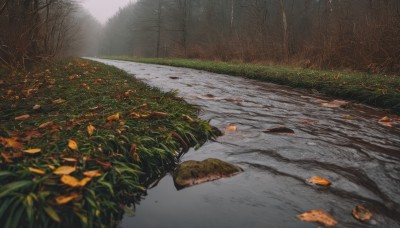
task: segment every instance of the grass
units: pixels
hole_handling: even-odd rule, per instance
[[[223,62],[192,59],[137,58],[122,56],[108,56],[103,58],[166,65],[180,67],[184,67],[249,78],[300,88],[310,89],[314,89],[324,94],[339,98],[351,100],[378,107],[390,109],[400,115],[400,75],[380,75],[357,72],[333,71],[328,71],[307,69],[285,66],[274,66],[251,64]]]
[[[121,217],[125,210],[129,210],[153,179],[158,177],[176,164],[178,157],[190,147],[199,147],[208,139],[213,138],[215,132],[209,124],[197,118],[197,108],[176,97],[174,92],[163,93],[140,82],[118,69],[98,63],[78,59],[41,66],[29,72],[12,72],[0,71],[0,191],[0,227],[112,227]]]

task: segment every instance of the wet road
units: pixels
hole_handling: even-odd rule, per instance
[[[125,216],[119,227],[316,227],[316,224],[303,222],[296,219],[296,215],[312,209],[320,209],[326,211],[339,221],[336,227],[400,227],[400,127],[387,127],[379,124],[378,120],[388,114],[380,110],[361,105],[353,104],[346,108],[332,108],[320,106],[322,101],[330,99],[305,91],[252,80],[189,69],[109,60],[97,60],[122,69],[147,83],[164,91],[179,90],[179,95],[191,103],[200,106],[202,110],[200,117],[206,120],[223,131],[230,124],[237,125],[237,132],[227,132],[215,142],[209,142],[197,151],[191,150],[181,160],[201,160],[209,157],[218,158],[241,166],[245,172],[233,177],[203,184],[177,191],[170,175],[165,176],[155,188],[151,189],[136,208],[136,215],[132,217]],[[351,211],[357,204],[363,204],[374,212],[375,217],[371,223],[360,223],[351,216]],[[320,187],[309,184],[304,180],[316,175],[323,176],[332,182],[331,187]],[[294,130],[296,134],[266,134],[263,130],[280,126],[284,126]]]

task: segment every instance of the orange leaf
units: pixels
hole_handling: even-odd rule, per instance
[[[387,116],[385,116],[378,121],[380,122],[387,122],[392,120]]]
[[[28,114],[24,114],[26,115],[22,115],[14,118],[16,119],[14,120],[24,120],[29,118],[31,116]]]
[[[68,175],[63,175],[61,178],[61,182],[65,184],[75,188],[76,187],[84,187],[91,179],[90,177],[86,177],[79,181],[78,179],[72,176]]]
[[[69,139],[68,142],[68,147],[73,150],[77,150],[78,148],[78,144],[73,140]]]
[[[102,173],[98,170],[93,170],[91,171],[86,171],[82,173],[85,175],[85,176],[93,178],[94,177],[98,177],[102,175]]]
[[[94,126],[90,125],[88,126],[87,127],[87,131],[90,137],[94,132],[94,131],[96,128]]]
[[[233,132],[237,131],[237,126],[233,124],[229,124],[227,128],[226,127],[226,132]]]
[[[32,167],[28,167],[29,171],[33,172],[34,173],[42,175],[45,174],[45,171],[35,168]]]
[[[109,121],[118,120],[120,117],[120,113],[115,113],[117,114],[112,115],[108,117],[107,116],[107,121]]]
[[[57,168],[53,173],[59,175],[67,175],[73,173],[76,169],[76,167],[70,166],[61,166]]]
[[[331,182],[320,176],[314,176],[312,177],[308,179],[307,178],[307,182],[314,184],[323,186],[327,186],[331,185]]]
[[[353,217],[360,221],[365,222],[371,220],[373,218],[373,214],[366,208],[362,205],[357,205],[352,211],[352,213]]]
[[[63,158],[64,161],[73,162],[77,162],[77,159],[73,158]]]
[[[317,222],[322,224],[326,226],[335,226],[337,223],[337,221],[332,217],[328,214],[321,210],[312,210],[296,216],[299,220],[309,222]]]
[[[55,198],[57,199],[55,199],[57,204],[60,205],[65,204],[79,197],[80,196],[76,193],[72,193],[71,195],[63,196],[59,196]]]
[[[41,149],[37,149],[39,148],[35,149],[30,149],[24,150],[22,151],[26,153],[33,154],[40,153],[41,151]]]
[[[16,138],[6,138],[0,137],[0,141],[2,142],[3,146],[7,147],[5,148],[21,149],[23,148],[23,144],[17,141],[16,142]]]
[[[53,121],[49,121],[49,122],[44,123],[38,126],[40,127],[37,128],[45,128],[49,126],[53,125]]]
[[[51,103],[56,104],[60,104],[65,102],[66,101],[60,98],[55,100]]]

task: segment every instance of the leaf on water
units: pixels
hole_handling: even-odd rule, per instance
[[[73,150],[77,150],[78,148],[78,144],[73,140],[69,139],[68,142],[68,147]]]
[[[233,124],[230,124],[226,127],[225,132],[236,132],[237,130],[237,126]]]
[[[335,226],[337,223],[336,219],[335,219],[328,214],[321,210],[311,210],[309,211],[304,213],[296,216],[299,220],[307,222],[317,222],[322,224],[326,226]]]
[[[327,186],[331,185],[331,182],[324,178],[320,176],[314,176],[312,177],[308,179],[307,178],[307,182],[318,185],[323,186]]]
[[[65,102],[66,101],[60,98],[55,100],[51,103],[56,104],[60,104]]]
[[[50,122],[46,122],[40,125],[39,126],[38,128],[42,129],[43,128],[47,128],[45,127],[52,126],[53,125],[53,121],[48,121]]]
[[[373,217],[373,215],[371,211],[370,211],[362,205],[358,205],[352,210],[352,214],[354,218],[360,221],[365,222],[366,222],[372,219]]]
[[[41,149],[37,148],[33,149],[30,149],[24,150],[22,151],[26,153],[33,154],[40,153],[41,151]]]
[[[93,178],[94,177],[98,177],[102,175],[101,171],[99,170],[93,170],[91,171],[86,171],[82,173],[85,175],[85,176]]]
[[[323,103],[320,104],[325,107],[336,108],[344,107],[348,105],[349,103],[349,102],[341,100],[334,100],[334,101]]]
[[[81,180],[79,180],[76,178],[72,176],[68,175],[63,175],[61,178],[61,182],[65,184],[74,188],[80,187],[84,187],[91,179],[90,177],[86,177]]]
[[[107,121],[111,121],[118,120],[120,117],[120,113],[119,112],[115,114],[108,117],[107,116]]]
[[[16,142],[16,138],[4,138],[0,136],[0,141],[3,146],[7,148],[20,149],[24,148],[23,147],[23,144],[17,141]]]
[[[391,121],[391,118],[387,116],[382,117],[379,121],[382,122],[387,122]]]
[[[14,118],[16,119],[14,120],[24,120],[30,118],[30,115],[28,114],[24,114],[26,115],[22,115]]]
[[[56,199],[55,200],[57,205],[62,205],[67,203],[73,200],[78,198],[79,196],[79,194],[75,193],[73,193],[69,195],[60,196],[56,197]]]
[[[295,132],[293,130],[286,127],[278,127],[274,128],[268,129],[262,132],[266,133],[283,133],[294,134]]]
[[[394,120],[387,116],[385,116],[379,120],[378,123],[384,126],[391,127],[393,127],[396,123],[395,124]]]
[[[73,173],[76,169],[76,167],[70,166],[61,166],[59,167],[55,170],[53,172],[54,174],[59,175],[67,175]]]
[[[356,119],[356,117],[352,115],[343,115],[341,116],[343,119],[352,120]]]
[[[43,170],[31,167],[28,167],[29,171],[30,171],[37,174],[44,175],[45,174],[45,170],[44,172]]]
[[[89,125],[88,127],[87,125],[87,131],[90,137],[92,134],[93,134],[95,129],[96,129],[93,125]]]

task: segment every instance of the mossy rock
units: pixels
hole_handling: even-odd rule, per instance
[[[211,158],[201,161],[196,161],[192,160],[186,161],[178,165],[177,169],[174,173],[174,179],[175,185],[178,190],[183,188],[202,183],[215,180],[226,177],[230,177],[239,173],[243,170],[239,167],[217,159]]]

